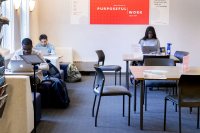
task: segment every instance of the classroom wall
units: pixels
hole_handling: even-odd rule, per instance
[[[97,56],[94,50],[100,49],[104,50],[106,57],[105,64],[118,64],[122,66],[125,72],[125,63],[122,59],[122,55],[125,53],[131,53],[131,45],[138,42],[144,35],[145,29],[148,25],[89,25],[89,19],[87,24],[74,25],[70,24],[70,0],[61,0],[57,1],[53,0],[39,0],[37,6],[38,15],[38,19],[31,19],[32,24],[37,23],[38,28],[38,32],[34,32],[34,42],[38,41],[35,37],[42,33],[46,33],[49,38],[49,42],[53,43],[56,46],[61,46],[72,47],[74,51],[74,61],[97,61]],[[169,25],[160,26],[156,25],[154,26],[156,30],[157,35],[161,43],[161,46],[166,46],[167,41],[172,43],[172,53],[177,50],[184,50],[190,52],[190,66],[200,66],[200,61],[197,59],[200,47],[199,39],[200,37],[200,17],[199,13],[200,9],[200,0],[170,0],[170,10]],[[89,0],[85,0],[87,4],[82,6],[88,5]]]

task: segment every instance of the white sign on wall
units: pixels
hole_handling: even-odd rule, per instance
[[[168,25],[169,23],[169,0],[150,0],[151,4],[150,2],[150,24],[153,25]]]
[[[89,3],[88,0],[70,0],[70,23],[73,24],[89,24],[89,4],[86,3]]]

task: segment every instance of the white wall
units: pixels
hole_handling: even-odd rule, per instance
[[[91,25],[87,24],[73,25],[70,24],[70,0],[39,0],[38,7],[38,19],[32,19],[33,23],[37,23],[33,21],[38,21],[39,30],[37,34],[45,33],[49,36],[49,41],[56,46],[61,46],[72,47],[74,51],[74,61],[96,61],[97,57],[95,51],[95,50],[99,49],[103,49],[106,55],[106,60],[105,64],[118,64],[122,66],[125,72],[125,62],[122,61],[122,54],[131,52],[131,44],[136,43],[143,37],[147,25]],[[165,46],[167,42],[172,42],[172,53],[176,50],[182,50],[189,51],[191,55],[191,60],[190,62],[192,66],[200,66],[200,62],[197,58],[199,52],[200,46],[199,37],[200,39],[200,0],[170,0],[170,16],[169,25],[165,26],[154,26],[156,30],[159,39],[161,43],[161,46]],[[88,5],[87,1],[85,5]]]

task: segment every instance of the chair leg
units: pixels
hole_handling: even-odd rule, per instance
[[[190,114],[192,113],[192,107],[189,108]]]
[[[99,99],[96,112],[95,121],[95,127],[97,127],[97,120],[99,108],[101,99],[101,96],[99,96]]]
[[[177,104],[175,102],[175,112],[177,112]]]
[[[179,108],[179,133],[181,133],[181,106],[179,105],[178,104]]]
[[[125,106],[124,108],[125,104],[125,96],[123,94],[123,116],[124,118],[124,113],[125,109],[124,111]]]
[[[128,126],[130,126],[130,105],[131,99],[129,95],[129,100],[128,105],[129,103],[128,108]]]
[[[94,117],[94,112],[96,100],[97,95],[96,97],[96,94],[94,100],[93,104],[92,113],[92,117]]]
[[[115,70],[115,86],[116,84],[116,74],[117,72]]]
[[[197,129],[199,129],[199,111],[200,107],[197,107]]]
[[[93,88],[94,90],[96,79],[97,73],[95,71],[95,75],[93,84]]]
[[[121,86],[121,69],[119,73],[119,78],[120,84]]]
[[[147,111],[147,88],[146,86],[144,90],[146,91],[144,91],[145,95],[145,111]]]
[[[167,99],[165,97],[164,110],[164,131],[166,131],[166,117],[167,105]]]
[[[137,98],[137,94],[136,89],[137,91],[136,84],[136,80],[134,80],[134,112],[136,112],[136,106],[137,100],[136,102]]]

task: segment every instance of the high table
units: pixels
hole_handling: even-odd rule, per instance
[[[129,61],[142,61],[143,60],[143,56],[139,56],[134,54],[124,54],[123,57],[123,61],[127,62],[126,63],[126,86],[128,90],[129,88]],[[170,59],[173,59],[175,62],[176,63],[180,62],[179,61],[179,59],[172,55],[170,55]],[[152,55],[153,54],[149,55],[152,56]],[[162,55],[157,55],[160,56]]]
[[[8,95],[7,100],[2,117],[0,120],[0,132],[3,133],[29,133],[33,130],[34,126],[34,115],[31,90],[30,83],[30,81],[29,76],[16,76],[6,75],[6,82],[8,85],[7,89],[7,93]]]
[[[141,81],[140,96],[140,129],[143,130],[143,111],[144,95],[144,79],[145,81],[144,72],[146,70],[153,70],[166,71],[165,75],[165,79],[163,80],[179,80],[181,74],[185,74],[200,75],[200,67],[190,67],[189,70],[185,71],[183,71],[182,67],[172,66],[130,66],[130,70],[133,75],[135,80],[139,80]],[[151,78],[147,78],[149,79],[147,80],[151,79]],[[155,79],[156,78],[152,78],[153,79]]]

